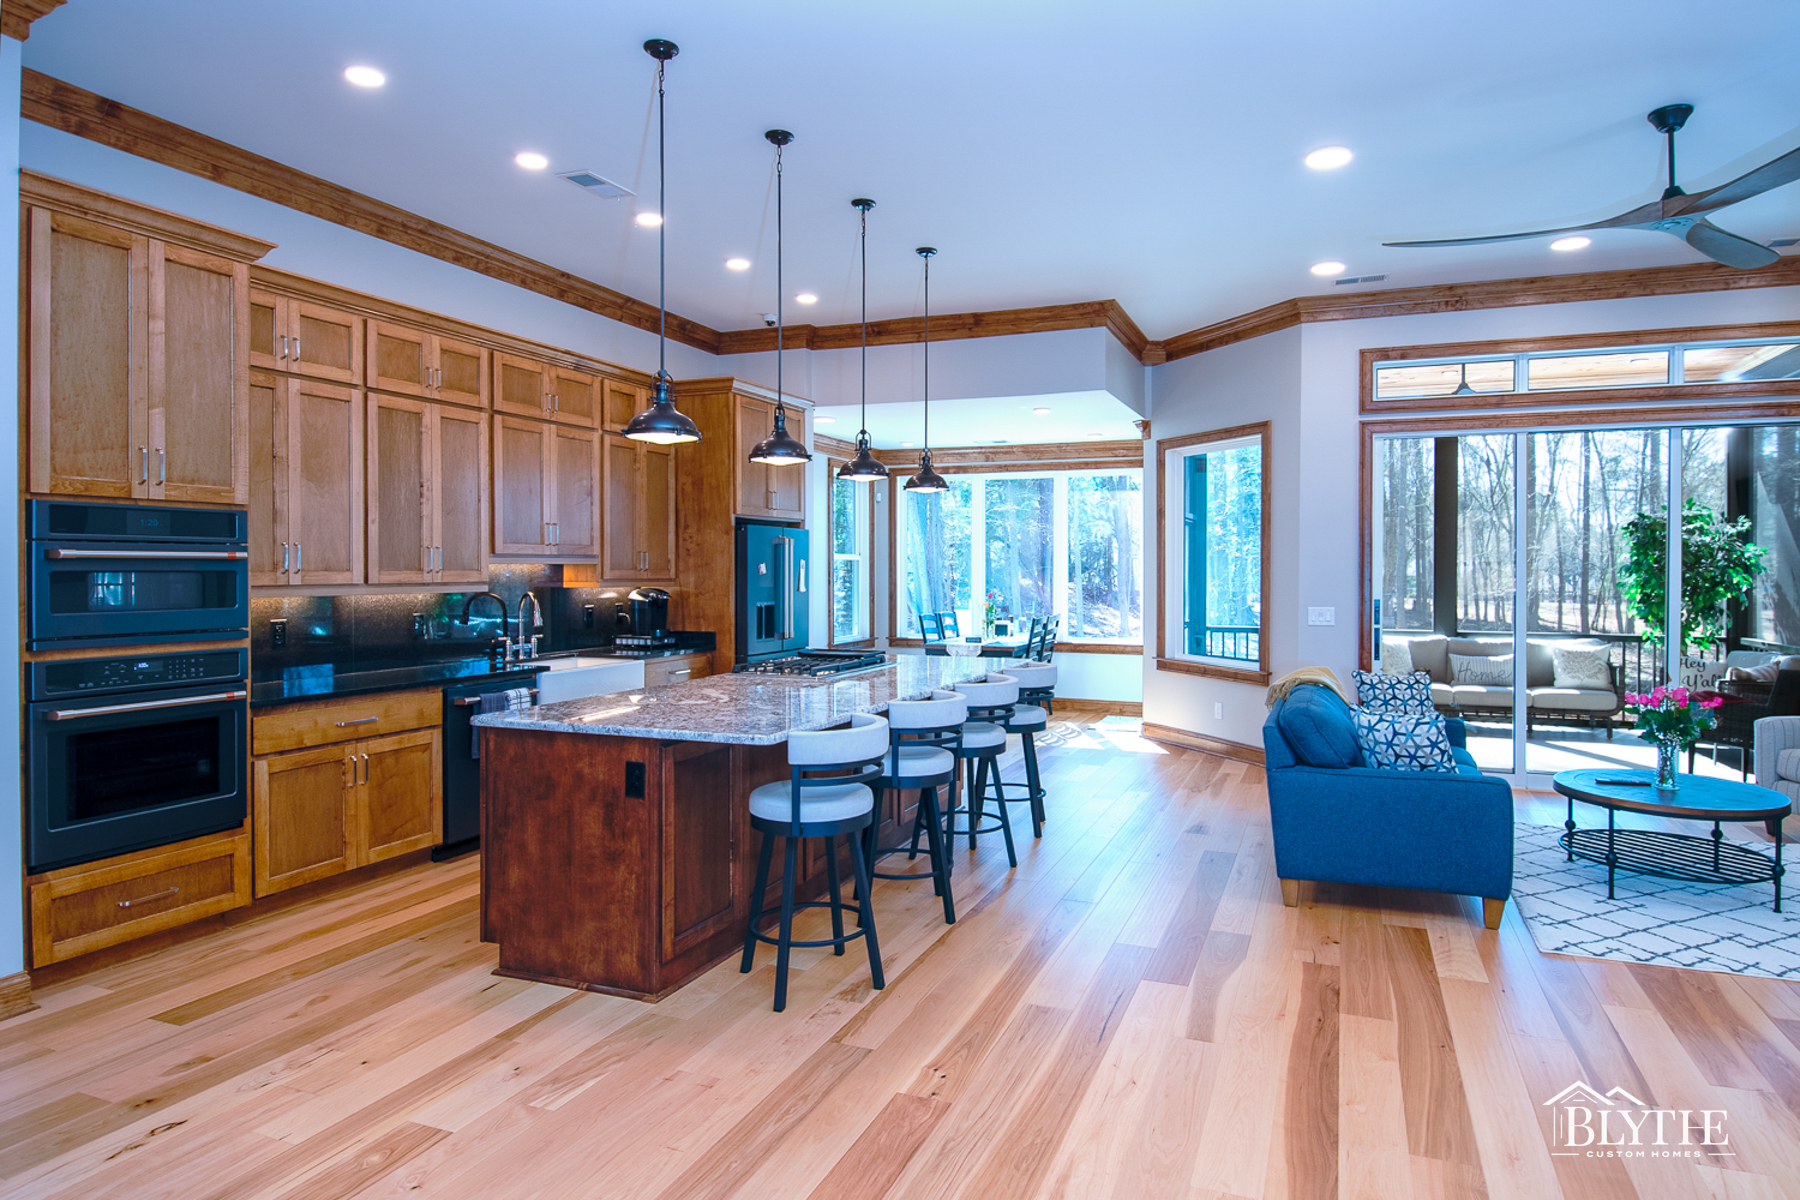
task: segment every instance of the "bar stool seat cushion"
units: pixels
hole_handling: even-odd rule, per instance
[[[800,818],[803,823],[830,823],[870,814],[873,810],[873,795],[868,786],[859,782],[835,786],[808,787],[802,790]],[[763,785],[753,790],[749,798],[749,809],[753,816],[767,820],[786,822],[792,819],[792,782],[784,780]]]
[[[924,747],[909,747],[903,745],[899,751],[899,765],[897,777],[908,778],[918,778],[955,773],[955,758],[949,750]],[[894,756],[890,753],[883,761],[882,768],[893,778]]]
[[[1012,731],[1043,728],[1047,723],[1047,713],[1042,707],[1031,705],[1016,705],[1005,727]]]
[[[1006,734],[999,726],[988,722],[968,722],[962,726],[962,745],[965,751],[1005,745]]]

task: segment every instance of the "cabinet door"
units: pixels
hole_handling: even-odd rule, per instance
[[[436,526],[433,538],[436,557],[436,582],[486,583],[489,517],[487,415],[442,404],[433,412],[435,465],[432,473]]]
[[[377,583],[421,583],[429,581],[434,566],[432,478],[435,458],[431,444],[431,405],[420,401],[371,393],[367,401],[367,520],[367,581]]]
[[[249,295],[249,366],[273,370],[290,370],[286,352],[291,344],[285,326],[288,316],[284,305],[288,302],[272,294],[251,288]]]
[[[34,206],[29,210],[28,381],[30,418],[28,487],[32,492],[114,497],[146,496],[150,478],[150,443],[145,423],[148,239]]]
[[[602,402],[600,377],[563,367],[552,367],[548,373],[551,415],[557,421],[592,428],[598,426]]]
[[[367,362],[364,382],[371,388],[416,397],[425,397],[430,393],[433,380],[430,353],[431,336],[423,331],[370,319],[366,330]]]
[[[287,300],[282,303],[288,317],[284,331],[291,339],[285,369],[304,376],[360,386],[363,374],[363,318],[310,301]]]
[[[525,416],[544,417],[549,415],[548,388],[545,363],[514,355],[495,353],[494,357],[494,406],[497,411]]]
[[[440,843],[442,827],[441,744],[439,729],[427,729],[354,743],[359,782],[353,793],[351,821],[354,832],[354,865],[360,866]]]
[[[604,490],[604,526],[602,578],[613,580],[633,580],[643,574],[643,554],[640,538],[640,443],[612,434],[605,434],[602,443]]]
[[[249,442],[248,469],[249,582],[252,587],[285,585],[292,562],[285,525],[290,477],[287,461],[287,381],[271,372],[250,371],[248,427]]]
[[[352,743],[257,758],[253,765],[253,832],[255,893],[260,897],[347,870],[353,866],[347,799],[354,786]]]
[[[553,507],[552,474],[546,423],[498,415],[494,428],[494,491],[493,548],[496,555],[542,554],[548,550]]]
[[[431,339],[433,379],[433,397],[441,401],[486,409],[488,401],[488,349],[475,344],[436,335]]]
[[[806,464],[799,462],[768,467],[768,507],[771,516],[797,520],[805,517],[804,503]],[[803,410],[792,406],[785,406],[787,431],[797,440],[805,442],[805,415]]]
[[[737,442],[734,458],[734,466],[738,473],[738,491],[736,512],[741,515],[770,516],[769,489],[771,468],[765,464],[750,462],[747,457],[751,449],[769,433],[772,427],[772,407],[757,400],[738,398],[736,414]]]
[[[244,504],[248,499],[247,414],[247,372],[241,351],[248,334],[248,268],[240,263],[152,240],[150,246],[149,302],[150,320],[147,423],[153,462],[148,495],[169,501]]]
[[[286,581],[294,586],[362,583],[363,545],[363,435],[361,391],[308,380],[287,380],[287,485],[284,509],[277,512],[275,524],[292,546],[292,566]]]
[[[568,561],[572,558],[597,559],[599,547],[599,468],[597,438],[593,432],[564,426],[552,426],[555,484],[552,551],[556,561]]]
[[[676,555],[676,459],[674,446],[638,443],[640,456],[639,542],[644,554],[643,578],[651,580],[674,581]]]
[[[621,432],[637,413],[648,407],[648,394],[646,390],[612,380],[604,380],[602,386],[602,427],[613,432]]]

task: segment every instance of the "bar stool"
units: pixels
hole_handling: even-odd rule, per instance
[[[1057,668],[1047,659],[1018,663],[1008,668],[1009,673],[1015,676],[1026,671],[1031,682],[1021,679],[1020,703],[1044,708],[1047,715],[1053,715],[1054,687],[1057,677]]]
[[[1003,832],[1010,866],[1018,866],[1008,810],[1002,795],[997,791],[998,823],[984,826],[989,778],[997,784],[1000,777],[999,759],[1006,747],[1006,733],[998,722],[1008,719],[1019,696],[1019,687],[1009,676],[989,675],[984,681],[959,683],[954,689],[968,699],[970,720],[963,725],[961,744],[954,753],[964,764],[966,777],[963,805],[954,802],[945,816],[947,838],[953,842],[956,834],[967,833],[971,852],[977,848],[979,833]],[[966,816],[966,828],[956,828],[955,821],[959,814]]]
[[[855,833],[872,826],[876,795],[871,788],[881,776],[881,764],[889,748],[888,721],[878,716],[855,714],[848,729],[791,733],[786,744],[791,778],[755,788],[749,796],[750,825],[762,835],[753,900],[740,969],[745,974],[752,970],[757,941],[775,945],[778,951],[774,1011],[784,1011],[790,948],[832,945],[834,954],[842,956],[847,940],[865,938],[874,988],[885,987],[870,895],[869,862]],[[799,839],[824,837],[830,901],[795,902]],[[758,931],[772,858],[774,837],[784,838],[784,869],[778,936],[771,937]],[[848,934],[844,931],[836,843],[839,834],[847,837],[857,892],[860,926]],[[829,908],[834,932],[832,938],[797,942],[791,938],[794,912],[803,908]]]
[[[956,692],[937,690],[926,700],[889,702],[887,714],[890,736],[889,754],[883,759],[883,774],[874,784],[877,813],[884,790],[919,790],[920,795],[909,844],[883,848],[878,846],[878,817],[864,833],[872,876],[889,880],[933,879],[935,892],[942,898],[946,924],[956,920],[950,881],[950,861],[943,842],[943,818],[938,802],[938,788],[953,786],[957,774],[954,750],[960,744],[969,703]],[[902,851],[916,859],[921,832],[925,835],[931,866],[930,872],[897,873],[873,870],[878,858]]]
[[[1044,795],[1033,735],[1046,730],[1048,714],[1044,706],[1021,703],[1014,706],[1011,714],[1001,725],[1005,732],[1020,734],[1026,775],[1026,799],[1030,799],[1034,837],[1041,837],[1041,827],[1045,820]],[[1018,683],[1022,697],[1033,692],[1046,692],[1052,690],[1056,679],[1056,668],[1047,664],[1021,663],[1008,667],[1008,676]],[[999,786],[1004,797],[1006,786],[1020,786],[1015,784]]]

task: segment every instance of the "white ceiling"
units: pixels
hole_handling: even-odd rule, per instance
[[[1078,444],[1095,441],[1134,440],[1140,436],[1133,422],[1139,416],[1106,391],[1084,391],[1051,395],[933,401],[931,412],[931,446],[936,447],[1005,444]],[[885,449],[902,448],[907,442],[923,445],[923,404],[917,400],[868,405],[868,426],[873,446]],[[856,405],[818,407],[814,412],[814,432],[854,443],[861,413]],[[1037,407],[1049,408],[1048,414],[1034,413]]]
[[[1119,0],[998,0],[849,6],[833,0],[610,0],[501,5],[469,0],[310,0],[302,5],[236,0],[74,0],[33,25],[26,65],[655,302],[655,235],[634,225],[632,202],[601,202],[553,175],[516,168],[516,151],[542,151],[555,171],[587,167],[654,198],[653,65],[639,44],[656,35],[681,44],[669,71],[669,291],[673,310],[721,329],[754,326],[775,301],[771,155],[762,130],[779,124],[798,135],[786,158],[786,293],[816,292],[815,307],[788,306],[789,320],[831,323],[856,319],[854,196],[871,195],[870,314],[877,319],[919,311],[919,243],[934,243],[933,309],[944,313],[1117,297],[1151,337],[1164,337],[1287,297],[1347,291],[1306,272],[1315,260],[1343,260],[1350,274],[1388,273],[1384,287],[1701,261],[1688,247],[1660,233],[1600,232],[1586,252],[1556,255],[1543,240],[1451,250],[1382,250],[1381,240],[1475,235],[1596,220],[1657,196],[1664,180],[1661,142],[1642,115],[1665,102],[1698,104],[1678,153],[1689,190],[1720,182],[1800,144],[1800,5],[1790,0],[1520,0],[1498,5],[1419,0]],[[1800,184],[1717,214],[1718,224],[1759,241],[1800,234]],[[1300,165],[1306,151],[1341,142],[1358,154],[1350,167],[1321,175]],[[379,92],[349,87],[340,72],[354,62],[379,66],[390,80]],[[722,268],[732,254],[755,261],[743,275]]]

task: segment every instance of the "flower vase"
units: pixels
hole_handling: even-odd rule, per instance
[[[1678,788],[1678,770],[1683,747],[1680,742],[1672,740],[1660,740],[1656,743],[1657,753],[1657,765],[1654,786],[1659,790],[1673,791]]]

